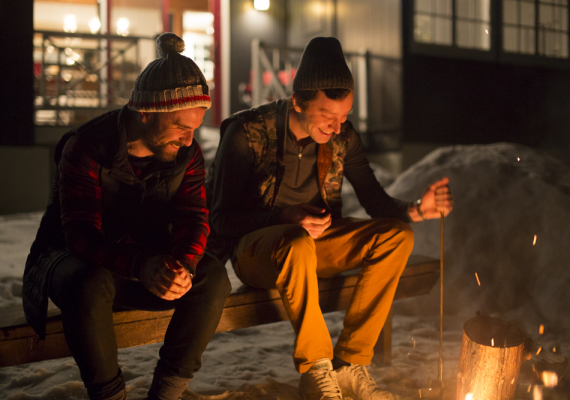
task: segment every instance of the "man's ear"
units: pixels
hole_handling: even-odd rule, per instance
[[[297,97],[295,93],[292,93],[292,94],[291,98],[294,110],[298,113],[301,113],[302,111],[301,107],[299,106]]]
[[[148,123],[148,122],[151,117],[151,113],[149,112],[139,111],[139,114],[141,122],[145,124]]]

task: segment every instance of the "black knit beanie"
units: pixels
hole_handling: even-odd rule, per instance
[[[353,78],[345,60],[340,42],[335,37],[315,37],[307,45],[303,53],[300,63],[293,81],[293,91],[304,90],[314,90],[333,89],[337,88],[354,90],[354,84]]]

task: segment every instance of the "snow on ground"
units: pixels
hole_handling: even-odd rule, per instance
[[[566,289],[570,283],[569,230],[565,229],[570,217],[570,168],[532,149],[512,144],[497,144],[486,146],[455,146],[436,150],[397,178],[388,189],[393,196],[410,200],[419,197],[429,182],[444,176],[450,176],[456,209],[445,221],[445,266],[444,373],[447,399],[454,399],[456,366],[461,344],[462,324],[477,311],[511,320],[539,340],[545,350],[556,346],[557,354],[570,355],[569,321],[570,295]],[[294,336],[288,321],[216,334],[204,354],[202,367],[182,399],[297,399],[298,374],[294,370],[291,354]],[[394,392],[402,400],[418,399],[418,388],[430,386],[430,380],[437,381],[439,334],[439,293],[435,288],[430,295],[395,302],[393,341],[391,366],[370,366],[370,372],[379,384]],[[68,358],[0,369],[0,398],[11,400],[50,399],[88,399],[73,359]],[[0,216],[0,307],[21,302],[21,278],[25,259],[41,217],[40,213]],[[119,350],[119,362],[126,378],[131,399],[143,399],[148,388],[160,344]],[[439,220],[412,225],[417,236],[414,253],[439,257]],[[334,343],[342,328],[343,312],[325,315]],[[342,193],[348,215],[363,215],[348,185]],[[217,142],[214,136],[204,138],[204,154],[210,154]],[[393,180],[383,169],[374,167],[379,180],[385,184]],[[521,398],[533,398],[525,391],[528,378],[520,378]],[[539,337],[537,328],[541,323],[546,326],[545,334]],[[476,285],[475,271],[480,278],[481,286]],[[238,281],[230,270],[232,282]]]

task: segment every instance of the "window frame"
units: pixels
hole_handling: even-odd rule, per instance
[[[404,0],[402,4],[403,10],[404,41],[407,45],[408,51],[413,54],[417,54],[440,57],[455,58],[469,60],[496,62],[532,66],[560,68],[570,68],[570,1],[567,7],[569,25],[568,34],[568,58],[561,58],[537,54],[525,54],[508,52],[503,49],[503,0],[490,0],[490,48],[486,50],[467,48],[457,46],[456,29],[457,18],[456,1],[452,0],[452,45],[444,45],[432,43],[416,42],[414,37],[415,19],[415,0]],[[534,29],[536,38],[539,30],[536,23]],[[538,21],[538,14],[534,17]],[[535,47],[539,46],[535,42]]]

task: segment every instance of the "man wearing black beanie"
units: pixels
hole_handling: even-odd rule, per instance
[[[211,208],[211,235],[207,246],[222,259],[231,258],[236,274],[245,283],[255,287],[278,288],[296,335],[293,359],[301,377],[299,388],[302,399],[393,399],[392,394],[379,388],[365,369],[373,357],[373,348],[389,312],[398,282],[413,246],[413,233],[408,223],[439,217],[442,211],[446,216],[453,207],[447,177],[431,185],[419,201],[406,202],[389,197],[375,178],[358,135],[346,117],[352,108],[354,82],[337,38],[313,38],[306,47],[293,82],[293,93],[291,97],[236,114],[222,123],[220,145],[206,184]],[[334,349],[320,308],[317,277],[330,277],[355,267],[362,267],[344,322],[344,327]],[[352,183],[361,204],[372,218],[363,220],[341,217],[341,186],[344,175]]]

